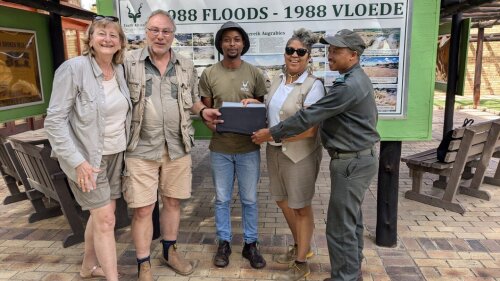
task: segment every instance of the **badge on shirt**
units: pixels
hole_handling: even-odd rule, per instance
[[[242,83],[240,89],[241,91],[245,92],[249,92],[249,86],[248,88],[249,81],[242,81]]]

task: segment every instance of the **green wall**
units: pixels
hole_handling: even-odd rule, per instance
[[[104,15],[108,15],[117,16],[117,10],[116,12],[114,7],[115,3],[115,0],[97,0],[96,3],[97,10],[98,14]]]
[[[432,136],[432,126],[433,98],[435,78],[435,71],[439,18],[440,0],[414,0],[412,13],[411,42],[407,49],[410,55],[409,66],[409,78],[407,102],[407,114],[406,119],[387,119],[379,121],[378,129],[384,141],[429,140]]]
[[[13,120],[25,118],[31,116],[40,115],[45,113],[49,102],[52,85],[53,75],[54,71],[52,61],[51,46],[49,32],[49,16],[36,13],[0,6],[0,27],[22,29],[36,31],[36,36],[38,48],[38,57],[40,66],[43,92],[44,98],[44,103],[35,105],[4,110],[0,110],[0,123]]]

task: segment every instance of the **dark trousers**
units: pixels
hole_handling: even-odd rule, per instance
[[[365,193],[378,170],[378,158],[373,148],[368,155],[334,155],[330,163],[331,183],[331,194],[328,208],[326,234],[331,266],[331,279],[337,281],[346,281],[357,280],[358,272],[360,268],[362,258],[363,242],[363,223],[361,206]]]

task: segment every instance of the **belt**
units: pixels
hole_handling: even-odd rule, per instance
[[[329,155],[334,159],[347,159],[354,158],[354,157],[358,158],[361,156],[375,155],[374,150],[373,148],[369,148],[363,150],[352,152],[347,152],[331,150],[328,150]]]

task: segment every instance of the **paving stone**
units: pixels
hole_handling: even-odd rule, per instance
[[[367,191],[363,207],[365,227],[364,239],[365,247],[362,268],[364,281],[419,280],[460,281],[498,281],[500,265],[500,222],[500,190],[492,185],[483,188],[492,194],[492,200],[488,202],[460,194],[455,197],[468,209],[465,214],[461,215],[404,198],[404,192],[412,188],[406,165],[401,165],[398,218],[398,242],[395,248],[380,247],[375,244],[376,222],[376,179]],[[264,281],[271,280],[286,270],[286,265],[280,265],[272,261],[273,254],[284,253],[293,240],[283,215],[268,193],[269,176],[265,160],[261,164],[262,175],[258,186],[259,214],[259,238],[261,250],[268,262],[266,268],[259,270],[252,269],[247,260],[241,257],[243,237],[241,226],[241,208],[236,190],[233,197],[232,224],[234,237],[232,242],[233,250],[229,267],[224,269],[215,268],[211,263],[215,252],[214,191],[208,156],[208,141],[197,141],[193,151],[193,197],[183,202],[179,238],[179,252],[191,260],[199,260],[195,272],[189,276],[180,276],[160,263],[161,247],[158,241],[153,241],[151,254],[155,281]],[[63,216],[44,220],[31,224],[27,222],[27,216],[33,212],[30,202],[23,201],[7,206],[0,205],[0,280],[81,280],[78,275],[82,259],[83,243],[63,249],[61,241],[71,232]],[[326,210],[329,202],[329,158],[325,151],[320,170],[313,205],[315,230],[311,244],[316,255],[309,260],[312,270],[309,281],[321,281],[329,276],[330,266],[325,234]],[[123,273],[121,281],[136,280],[136,267],[135,254],[129,227],[116,231],[119,271]],[[443,111],[436,111],[434,116],[432,141],[418,142],[403,142],[403,156],[438,146],[441,133]],[[458,110],[456,114],[458,120],[473,116],[476,122],[497,116],[484,117],[483,112]],[[423,179],[429,193],[443,192],[430,187],[435,177],[427,175]],[[8,192],[4,184],[0,179],[0,198]],[[488,174],[493,174],[497,158],[488,170]],[[260,155],[265,159],[264,150]],[[480,118],[471,114],[481,114]]]
[[[467,242],[471,247],[474,251],[487,252],[487,249],[481,244],[479,240],[466,240]]]

